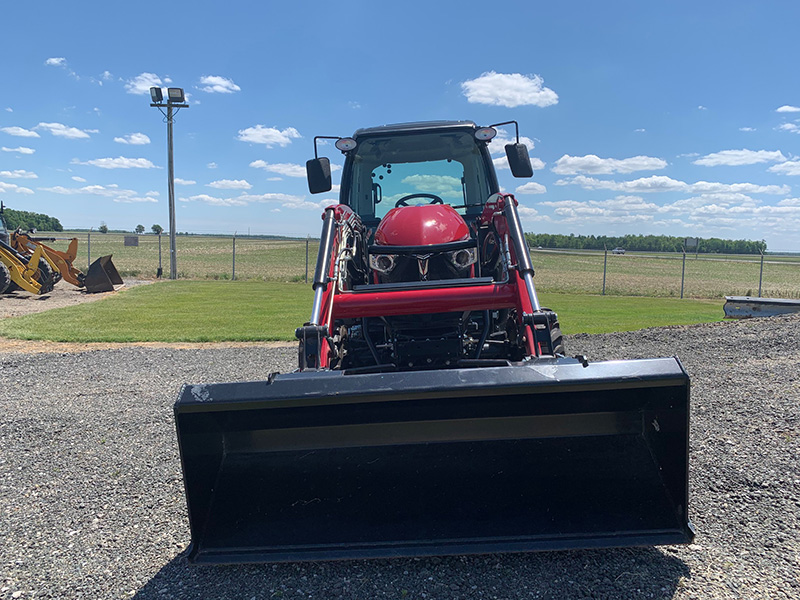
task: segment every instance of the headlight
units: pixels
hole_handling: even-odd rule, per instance
[[[455,267],[462,269],[474,264],[477,260],[477,248],[466,248],[464,249],[456,250],[448,253],[450,260]]]
[[[369,260],[371,268],[382,273],[389,273],[395,268],[395,255],[370,255]]]

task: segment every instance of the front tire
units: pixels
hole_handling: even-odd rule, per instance
[[[10,272],[5,264],[0,263],[0,294],[5,293],[9,290],[12,282]]]

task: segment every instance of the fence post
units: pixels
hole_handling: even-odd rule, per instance
[[[308,276],[309,256],[309,246],[310,234],[307,234],[305,253],[305,283],[308,284]]]
[[[87,257],[88,261],[87,265],[87,273],[88,271],[88,266],[91,266],[91,232],[92,228],[91,227],[89,231],[87,234]]]
[[[607,258],[607,247],[604,243],[604,263],[603,276],[602,295],[605,295],[606,285]]]
[[[684,287],[685,271],[686,253],[686,249],[684,245],[683,250],[682,266],[681,283],[681,287],[680,298],[683,299],[684,295]]]
[[[162,254],[161,235],[161,231],[159,231],[158,234],[159,257],[159,264],[156,276],[157,278],[161,278],[163,274],[162,263]]]
[[[759,284],[758,295],[759,299],[762,295],[762,283],[763,277],[764,255],[764,251],[760,250],[761,255],[760,266]]]
[[[234,232],[233,239],[233,249],[232,256],[233,254],[232,265],[232,280],[236,279],[235,275],[236,259],[236,232]]]

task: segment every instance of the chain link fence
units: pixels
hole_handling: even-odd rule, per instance
[[[532,254],[538,288],[544,291],[614,295],[707,298],[719,298],[730,295],[794,298],[800,298],[800,255],[733,255],[666,253],[636,253],[614,254],[610,252],[533,249]]]
[[[619,255],[597,251],[559,250],[538,248],[531,250],[537,288],[544,292],[638,296],[718,298],[728,295],[758,296],[760,290],[763,297],[800,298],[800,255],[763,255],[745,255],[688,254],[676,253],[627,253]],[[177,235],[177,276],[182,279],[257,280],[291,282],[304,282],[312,279],[318,250],[318,240],[245,236]],[[77,266],[86,270],[89,261],[111,253],[116,267],[125,279],[155,279],[160,265],[165,276],[169,274],[169,235],[80,232],[52,234],[62,239],[51,244],[58,249],[65,249],[70,237],[79,239]],[[136,245],[125,245],[125,237],[135,239]]]

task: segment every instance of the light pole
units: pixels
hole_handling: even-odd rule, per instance
[[[165,117],[167,124],[168,170],[169,223],[170,247],[170,279],[177,280],[176,251],[176,232],[174,190],[173,141],[173,117],[176,113],[175,109],[186,108],[190,107],[185,102],[184,90],[180,88],[168,88],[167,100],[166,105],[163,101],[163,95],[160,87],[150,87],[150,93],[152,102],[150,106],[158,108]],[[162,109],[167,108],[166,114]]]

